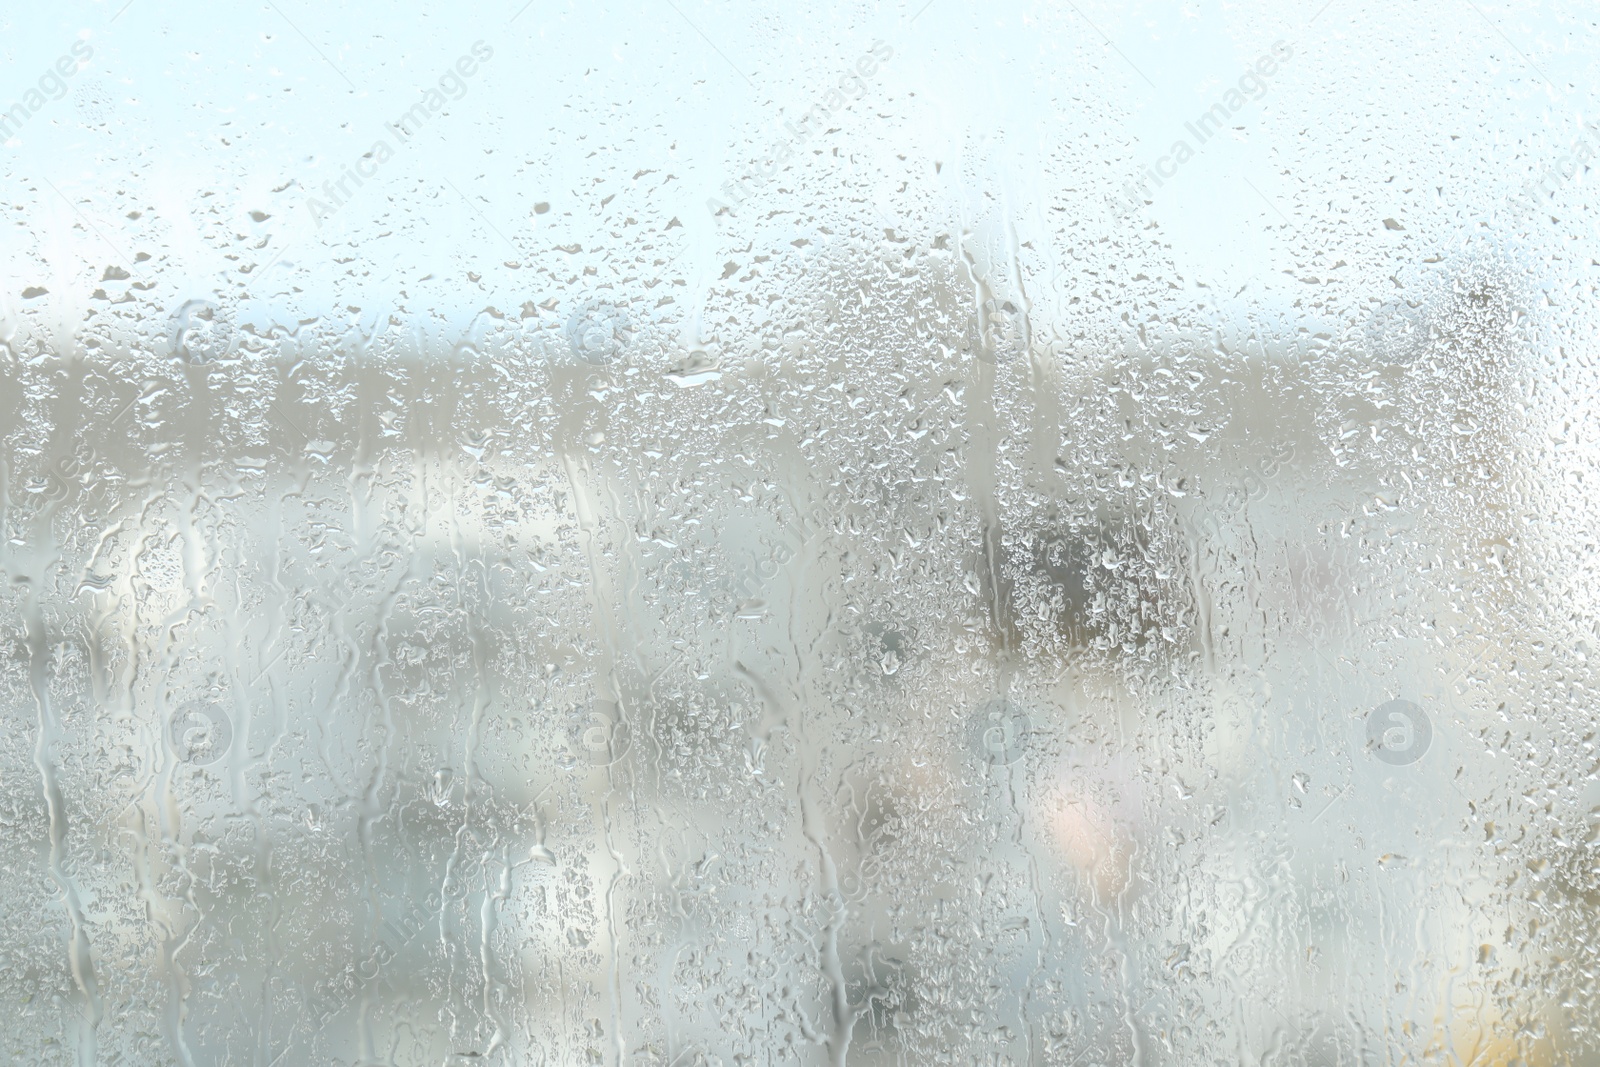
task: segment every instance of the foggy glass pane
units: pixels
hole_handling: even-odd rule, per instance
[[[314,5],[72,0],[0,11],[0,436],[0,1062],[35,1066],[1045,1065],[1099,1067],[1600,1064],[1600,395],[1596,171],[1600,30],[1592,3],[1369,0],[749,5],[712,0]]]

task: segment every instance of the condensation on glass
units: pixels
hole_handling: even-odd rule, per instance
[[[0,308],[0,1060],[24,1065],[913,1065],[1600,1064],[1600,790],[1595,742],[1598,482],[1595,22],[1587,5],[1323,4],[741,6],[705,0],[647,5],[200,6],[118,1],[6,13],[0,168],[6,250]]]

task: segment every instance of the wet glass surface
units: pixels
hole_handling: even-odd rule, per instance
[[[1364,3],[737,5],[721,3],[243,6],[117,0],[5,11],[0,99],[0,525],[0,1061],[60,1065],[515,1064],[1589,1065],[1600,1063],[1600,765],[1596,756],[1597,461],[1595,106],[1600,32],[1589,4]]]

